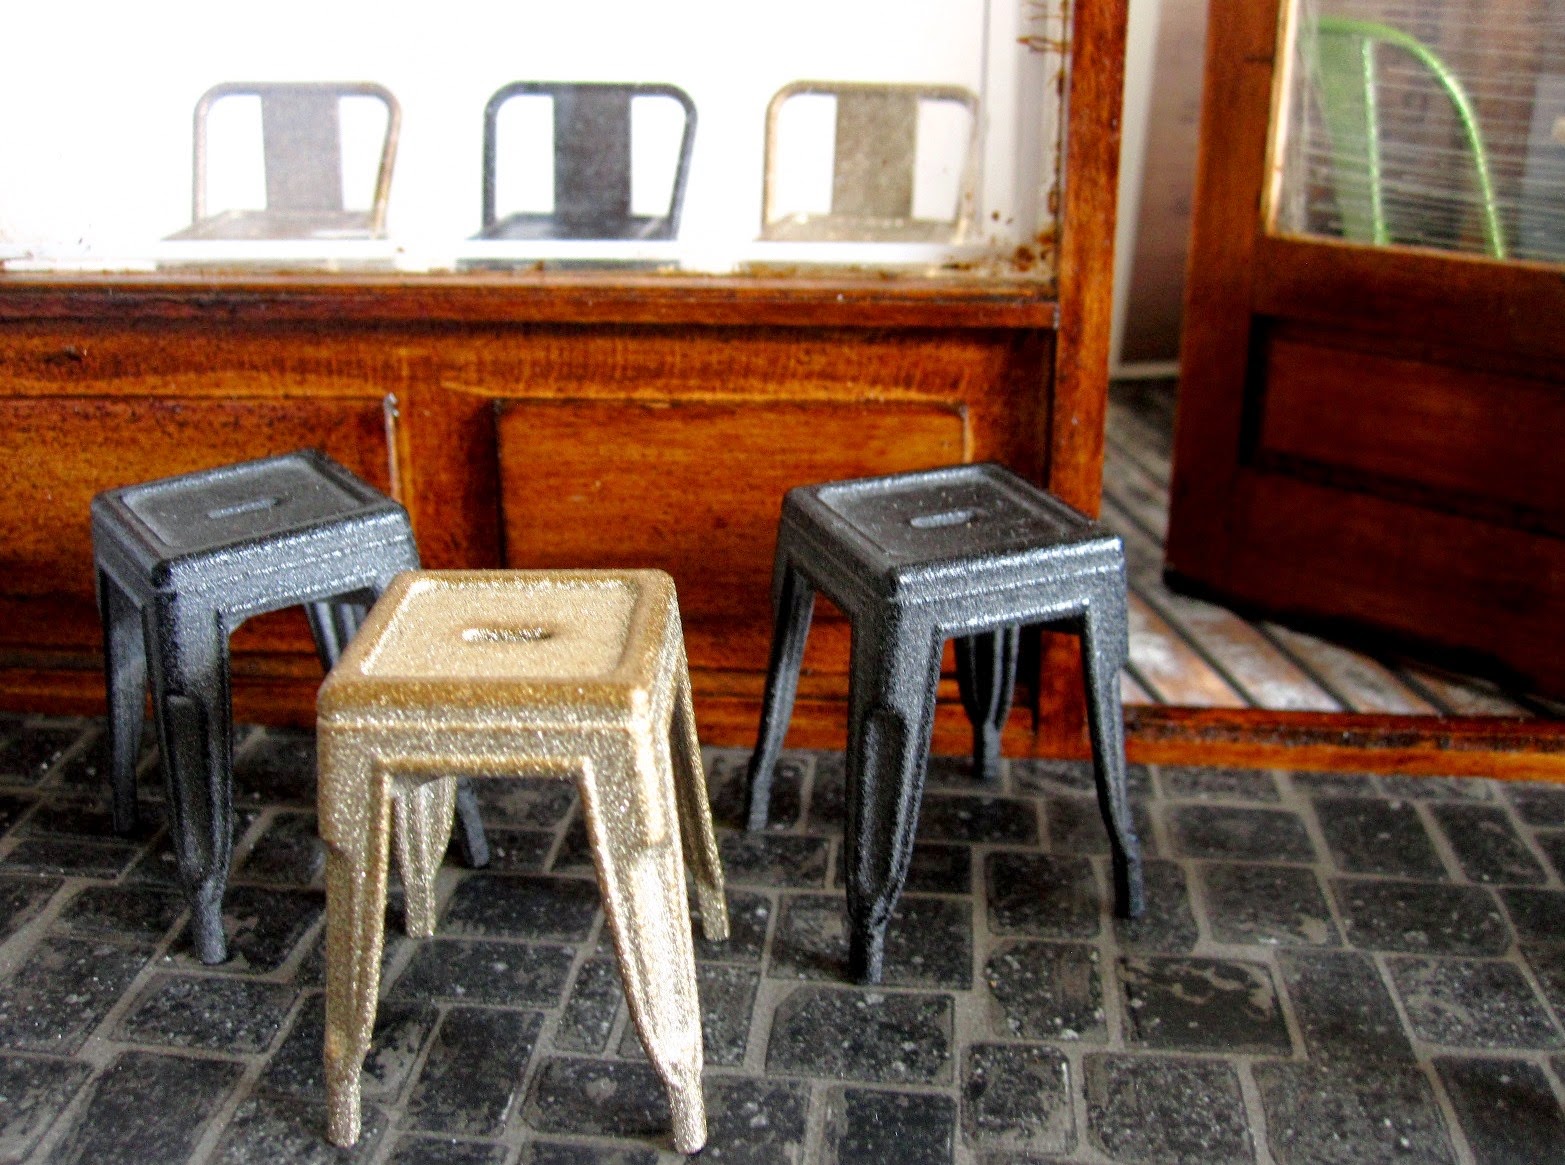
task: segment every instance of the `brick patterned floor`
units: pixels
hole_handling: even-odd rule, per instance
[[[775,829],[755,838],[735,831],[745,753],[713,749],[706,754],[731,892],[732,941],[698,946],[706,1026],[711,1161],[1014,1165],[1052,1161],[1148,1164],[1565,1161],[1565,889],[1565,789],[1484,782],[1191,768],[1134,770],[1135,808],[1149,856],[1149,917],[1129,927],[1108,917],[1106,843],[1083,765],[1011,761],[997,786],[975,788],[960,761],[935,762],[908,891],[891,934],[883,988],[844,984],[840,754],[788,753],[775,790]],[[240,835],[226,907],[234,957],[207,969],[189,955],[151,756],[142,758],[148,833],[133,842],[112,837],[100,801],[105,761],[101,721],[0,718],[0,1162],[419,1162],[470,1165],[644,1165],[669,1160],[665,1103],[627,1021],[571,788],[538,780],[482,786],[497,861],[481,874],[447,866],[438,937],[418,945],[389,932],[386,994],[365,1075],[366,1139],[349,1155],[321,1140],[321,849],[314,837],[312,740],[308,734],[241,729],[235,769]]]

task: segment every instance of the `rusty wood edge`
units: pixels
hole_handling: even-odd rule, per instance
[[[638,276],[579,273],[530,273],[496,278],[448,277],[251,276],[238,278],[120,275],[66,279],[15,275],[0,276],[0,325],[44,320],[153,325],[199,321],[203,326],[353,325],[466,325],[539,323],[745,326],[1054,329],[1060,310],[1052,287],[1038,281],[955,278],[846,276],[809,278]]]

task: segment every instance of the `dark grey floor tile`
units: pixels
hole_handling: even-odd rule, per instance
[[[444,936],[478,938],[552,939],[578,942],[586,939],[600,904],[597,884],[584,879],[533,875],[494,875],[475,873],[463,878],[442,913],[436,932]]]
[[[60,1114],[72,1100],[91,1072],[87,1065],[62,1060],[0,1055],[0,1161],[9,1165],[26,1159]]]
[[[595,863],[583,818],[579,814],[573,815],[565,830],[553,860],[549,867],[552,872],[559,874],[592,875],[595,870]]]
[[[658,1165],[659,1157],[655,1150],[642,1148],[605,1147],[594,1145],[583,1145],[552,1141],[530,1141],[522,1150],[518,1165]]]
[[[518,1094],[542,1024],[539,1013],[460,1007],[448,1010],[434,1038],[424,1064],[406,1104],[407,1123],[414,1129],[477,1137],[496,1137],[502,1132]]]
[[[693,901],[691,906],[695,955],[700,961],[758,963],[762,956],[772,909],[771,899],[765,895],[728,888],[725,893],[730,930],[729,937],[722,941],[707,941]]]
[[[846,1088],[831,1101],[825,1135],[828,1148],[836,1165],[883,1165],[894,1160],[899,1165],[950,1165],[954,1156],[956,1136],[956,1106],[948,1096]]]
[[[1379,874],[1435,881],[1448,876],[1413,803],[1358,797],[1318,797],[1313,804],[1330,854],[1338,869],[1352,874]]]
[[[1393,1000],[1372,959],[1356,952],[1298,952],[1284,952],[1279,958],[1280,969],[1311,1061],[1349,1064],[1387,1060],[1411,1061],[1414,1054],[1401,1025]]]
[[[399,1138],[384,1165],[503,1165],[510,1153],[506,1146],[494,1143],[408,1135]]]
[[[612,1061],[559,1057],[546,1058],[535,1073],[524,1104],[523,1117],[529,1128],[551,1134],[637,1138],[666,1148],[670,1135],[670,1112],[664,1088],[649,1063],[642,1061]]]
[[[809,1090],[803,1083],[708,1076],[704,1089],[708,1118],[708,1141],[700,1160],[746,1165],[794,1165],[805,1161],[804,1142],[807,1131]]]
[[[1565,1119],[1543,1071],[1531,1063],[1507,1059],[1464,1059],[1441,1057],[1434,1061],[1478,1165],[1529,1165],[1558,1158],[1565,1149]]]
[[[163,938],[186,910],[184,897],[176,891],[159,887],[130,885],[126,886],[88,886],[77,892],[61,910],[56,928],[83,937],[118,937],[154,942]]]
[[[325,845],[319,838],[314,814],[285,812],[276,815],[235,872],[235,879],[275,884],[308,886],[315,883],[323,875],[325,863]]]
[[[972,851],[968,845],[930,842],[916,842],[913,848],[904,889],[908,893],[970,894],[972,887]],[[832,884],[837,887],[845,887],[846,846],[838,845]]]
[[[1085,1057],[1084,1072],[1089,1129],[1093,1142],[1114,1160],[1139,1165],[1249,1165],[1255,1158],[1238,1077],[1230,1063],[1168,1057],[1135,1057],[1100,1054]]]
[[[1045,803],[1049,849],[1058,853],[1087,854],[1109,854],[1110,848],[1109,837],[1096,797],[1062,796],[1048,797]],[[1156,855],[1157,849],[1149,802],[1134,799],[1131,803],[1133,824],[1144,855],[1150,857]]]
[[[768,887],[820,887],[825,885],[828,843],[824,839],[790,835],[736,833],[724,831],[719,834],[719,853],[728,884]]]
[[[529,943],[436,939],[416,943],[409,963],[391,986],[391,995],[411,1001],[432,1000],[525,1007],[554,1007],[560,1003],[574,960],[574,950],[564,946]]]
[[[1075,1040],[1104,1041],[1106,1032],[1098,949],[1085,944],[1014,941],[999,945],[985,963],[984,980],[989,992],[989,1029],[995,1036],[1048,1041]]]
[[[952,997],[946,994],[882,993],[839,988],[801,987],[789,994],[776,1008],[766,1058],[768,1072],[887,1083],[947,1083],[951,1078],[951,1062],[954,1050]]]
[[[476,780],[475,786],[485,823],[498,827],[553,828],[565,819],[577,802],[577,791],[572,781],[551,777],[519,777]]]
[[[287,961],[298,944],[324,913],[324,894],[318,890],[290,890],[234,885],[225,893],[223,915],[229,946],[229,959],[220,966],[224,972],[269,974]],[[176,943],[180,958],[188,965],[200,966],[191,949],[188,932],[179,936]]]
[[[1011,782],[1019,791],[1047,794],[1061,792],[1091,793],[1095,788],[1094,770],[1090,761],[1034,758],[1017,758],[1010,761]],[[1147,765],[1130,763],[1127,767],[1127,785],[1132,798],[1144,798],[1153,796],[1153,783]]]
[[[1416,1067],[1383,1063],[1325,1068],[1307,1064],[1259,1063],[1253,1069],[1262,1097],[1269,1147],[1279,1165],[1361,1165],[1368,1162],[1405,1161],[1428,1165],[1455,1165],[1456,1157],[1446,1133],[1430,1082]]]
[[[521,873],[542,872],[546,867],[555,838],[553,831],[539,829],[487,828],[486,833],[492,859],[486,869],[492,873]]]
[[[0,796],[0,835],[4,835],[37,801],[30,795],[13,795],[5,794]]]
[[[1388,960],[1389,971],[1415,1036],[1430,1043],[1479,1048],[1550,1048],[1561,1046],[1561,1034],[1518,968],[1513,963],[1487,960],[1399,957]]]
[[[1565,831],[1540,831],[1534,834],[1535,840],[1559,878],[1565,881]]]
[[[889,986],[965,988],[972,986],[972,905],[966,901],[905,895],[898,902],[887,931],[883,982]],[[848,926],[845,898],[839,893],[830,895],[800,894],[783,896],[768,967],[769,977],[841,981],[847,976]]]
[[[282,1161],[292,1165],[336,1165],[343,1162],[364,1162],[373,1159],[388,1122],[385,1113],[377,1106],[365,1104],[361,1109],[361,1136],[352,1149],[339,1149],[325,1140],[326,1114],[325,1104],[311,1103],[296,1098],[256,1095],[242,1102],[209,1159],[211,1165],[269,1165]]]
[[[0,862],[0,871],[7,873],[35,873],[99,879],[113,879],[125,872],[142,852],[140,844],[89,841],[50,835],[23,836]]]
[[[701,1004],[704,1058],[707,1065],[735,1066],[741,1063],[745,1054],[753,1008],[760,977],[758,972],[749,968],[704,964],[697,967],[698,992]],[[619,1047],[620,1056],[628,1059],[645,1058],[645,1053],[633,1023],[626,1025]]]
[[[1510,931],[1491,892],[1479,887],[1403,881],[1362,880],[1342,878],[1332,880],[1332,890],[1345,923],[1349,944],[1374,950],[1465,955],[1499,955],[1510,945]]]
[[[1037,853],[1000,851],[986,855],[985,866],[989,928],[997,934],[1019,934],[1055,938],[1091,938],[1099,934],[1101,910],[1100,889],[1089,858],[1059,857]]]
[[[1545,889],[1516,888],[1497,891],[1518,936],[1523,942],[1565,943],[1565,892]]]
[[[57,726],[40,724],[24,721],[12,735],[0,743],[0,782],[17,785],[34,785],[40,782],[82,736],[83,730],[79,724]]]
[[[1264,965],[1237,961],[1188,957],[1134,957],[1120,960],[1119,975],[1127,1016],[1126,1044],[1152,1049],[1290,1055],[1292,1047],[1269,971]]]
[[[313,732],[281,729],[268,729],[251,738],[235,754],[233,764],[233,796],[236,803],[283,805],[300,808],[314,808],[316,796],[316,771],[315,738]]]
[[[111,777],[111,760],[110,737],[102,721],[94,721],[86,745],[72,749],[50,776],[50,785],[91,795],[100,795],[109,788]],[[153,725],[150,718],[145,723],[135,766],[144,795],[154,792],[161,783],[161,777],[150,765],[156,749]]]
[[[22,963],[0,985],[0,1047],[66,1054],[74,1052],[114,1005],[150,957],[153,947],[50,935],[40,940]]]
[[[1268,803],[1280,801],[1280,795],[1274,773],[1269,770],[1240,769],[1209,766],[1180,767],[1162,766],[1157,774],[1164,798],[1203,800],[1235,800]]]
[[[129,1042],[242,1053],[258,1053],[270,1046],[295,999],[294,989],[284,985],[222,976],[191,976],[159,973],[151,979],[118,1022],[114,1037]]]
[[[50,1165],[100,1165],[186,1162],[212,1114],[235,1087],[244,1071],[238,1062],[189,1059],[129,1051],[120,1053],[92,1086],[86,1104],[75,1113],[71,1127],[48,1158]]]
[[[146,812],[139,824],[139,833],[134,838],[123,838],[115,833],[105,801],[100,797],[87,799],[73,796],[55,796],[40,800],[35,811],[19,832],[94,842],[139,842],[162,824],[162,811],[160,806],[143,806]]]
[[[393,1098],[401,1089],[439,1016],[433,1005],[384,1000],[378,1005],[370,1047],[359,1075],[364,1096],[379,1099]],[[325,1095],[323,1055],[324,1025],[324,996],[312,995],[302,1003],[287,1037],[269,1059],[258,1085],[262,1091],[317,1101]]]
[[[1505,793],[1515,807],[1522,820],[1529,825],[1543,827],[1565,827],[1565,788],[1555,783],[1512,781],[1504,784]]]
[[[1454,801],[1487,802],[1493,800],[1490,784],[1487,780],[1468,777],[1392,775],[1381,777],[1383,787],[1388,795],[1394,798],[1408,798],[1427,801]]]
[[[1296,790],[1311,796],[1380,796],[1381,789],[1374,776],[1364,773],[1325,771],[1294,771],[1289,777]]]
[[[52,897],[64,883],[59,877],[22,875],[0,875],[0,942],[3,942],[42,911]]]
[[[974,1043],[966,1049],[961,1103],[963,1128],[968,1142],[976,1146],[1034,1151],[1054,1155],[1067,1153],[1075,1149],[1077,1137],[1072,1107],[1069,1063],[1058,1050],[1036,1045]]]
[[[1565,947],[1554,945],[1523,945],[1521,949],[1528,964],[1533,970],[1543,990],[1545,997],[1559,1016],[1565,1017]]]
[[[1300,867],[1277,865],[1211,863],[1201,870],[1210,931],[1215,940],[1223,943],[1298,946],[1337,946],[1340,941],[1328,905],[1312,870]]]
[[[1286,810],[1195,804],[1169,806],[1165,813],[1173,836],[1176,853],[1189,857],[1260,861],[1314,862],[1316,856],[1302,821],[1293,812]]]
[[[625,999],[615,960],[606,958],[595,958],[584,962],[578,971],[553,1039],[554,1047],[563,1051],[586,1052],[602,1052],[605,1048],[620,1007]]]
[[[1033,802],[1026,799],[974,794],[926,794],[920,809],[917,835],[921,840],[971,843],[1034,844],[1038,839],[1038,820]]]
[[[1495,884],[1529,884],[1543,882],[1546,878],[1543,868],[1516,833],[1505,811],[1496,805],[1473,805],[1453,802],[1432,804],[1431,809],[1468,877],[1475,882]]]
[[[1001,774],[999,778],[987,784],[975,775],[971,752],[958,754],[944,755],[930,755],[926,765],[926,787],[967,792],[998,792],[1003,788],[1006,763],[1002,757]]]
[[[706,774],[714,819],[718,824],[737,829],[745,829],[748,768],[751,752],[744,749],[715,749]],[[785,750],[778,759],[773,775],[769,806],[768,828],[776,830],[790,829],[799,823],[802,810],[802,794],[804,779],[811,767],[811,754]]]
[[[1115,917],[1113,925],[1122,948],[1140,953],[1183,953],[1193,948],[1200,937],[1192,908],[1184,869],[1177,862],[1152,860],[1144,864],[1146,909],[1141,918],[1133,920]]]

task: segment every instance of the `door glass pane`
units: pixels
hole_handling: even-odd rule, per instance
[[[348,0],[277,0],[261,7],[169,0],[154,7],[57,0],[8,10],[7,43],[20,46],[0,75],[0,268],[32,271],[298,268],[454,272],[556,266],[769,273],[869,267],[949,274],[1052,277],[1069,0],[802,0],[781,7],[714,0],[548,4],[463,0],[437,6]]]
[[[1483,5],[1431,0],[1298,0],[1284,22],[1285,56],[1270,208],[1274,230],[1344,239],[1370,245],[1407,245],[1497,257],[1558,262],[1565,259],[1565,0],[1501,0]]]

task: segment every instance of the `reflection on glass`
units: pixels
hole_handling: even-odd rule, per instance
[[[1430,0],[1301,0],[1295,9],[1277,159],[1281,171],[1272,206],[1277,230],[1334,237],[1372,245],[1403,244],[1506,258],[1565,261],[1565,73],[1565,5],[1549,0],[1475,11]]]
[[[719,0],[542,5],[456,0],[440,9],[354,0],[273,0],[264,20],[187,0],[166,0],[154,22],[132,7],[64,0],[7,14],[12,43],[73,46],[69,70],[45,53],[21,53],[0,76],[0,213],[0,264],[7,270],[119,270],[248,265],[439,271],[614,263],[702,272],[810,270],[824,266],[1052,277],[1069,0],[796,0],[784,9]]]

